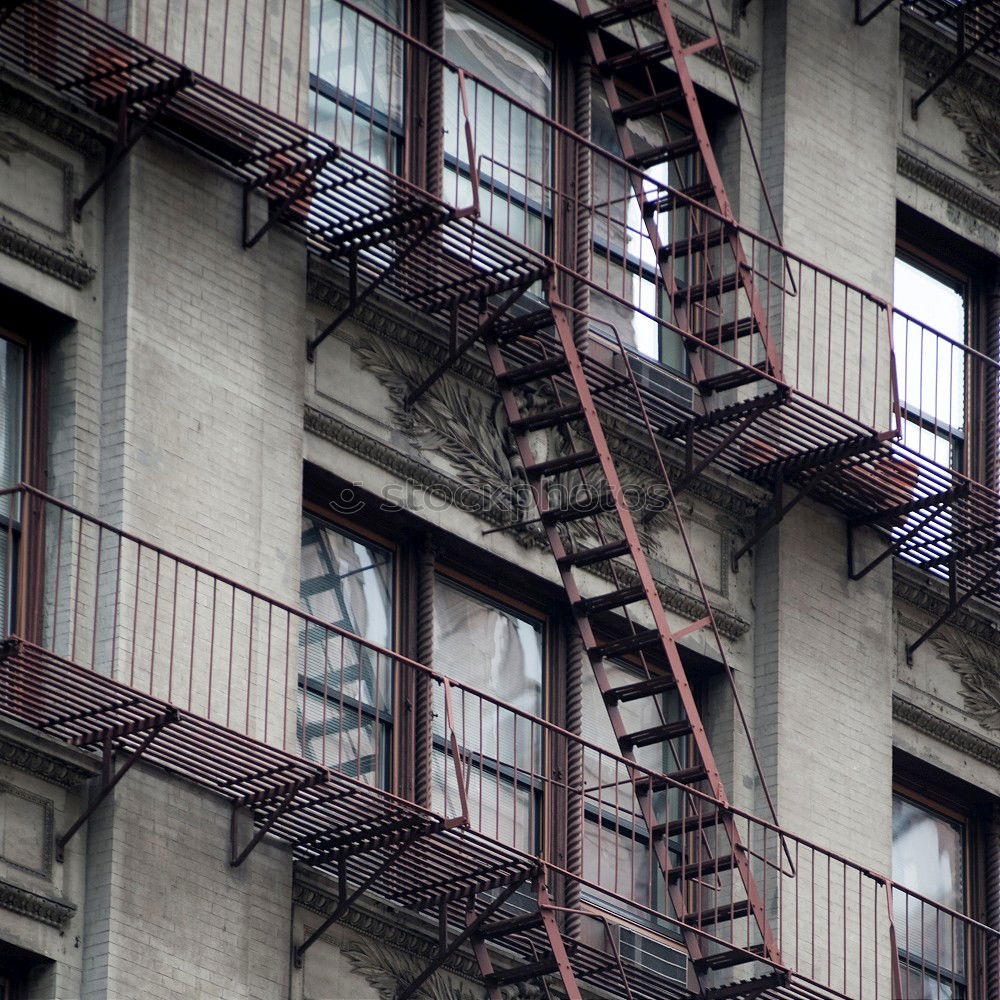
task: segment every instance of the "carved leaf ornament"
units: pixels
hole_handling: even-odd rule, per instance
[[[969,714],[986,729],[1000,732],[1000,655],[993,646],[956,630],[949,630],[946,636],[933,637],[932,643],[940,656],[953,668],[960,678],[964,705]]]

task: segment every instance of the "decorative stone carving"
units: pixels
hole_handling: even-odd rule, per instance
[[[926,613],[932,620],[950,611],[947,595],[942,584],[927,580],[921,581],[914,578],[918,573],[902,565],[897,565],[894,570],[893,587],[895,597]],[[973,609],[973,601],[967,606],[953,613],[951,621],[954,627],[959,630],[1000,648],[1000,629],[994,619]]]
[[[942,659],[954,669],[961,681],[963,702],[968,713],[987,730],[1000,732],[1000,656],[996,648],[974,637],[953,629],[948,629],[930,640]]]
[[[75,788],[87,780],[98,770],[96,766],[92,769],[75,765],[55,755],[46,754],[43,750],[26,745],[13,737],[0,735],[0,765],[7,765],[37,776],[49,782],[68,788]]]
[[[81,256],[70,250],[62,251],[52,248],[20,231],[0,220],[0,251],[64,282],[75,288],[81,288],[92,280],[96,274],[96,269]]]
[[[34,892],[0,879],[0,908],[29,917],[40,922],[61,930],[76,911],[75,905]]]
[[[50,799],[34,794],[7,782],[0,781],[0,860],[13,867],[44,878],[50,878],[52,863],[53,817],[53,804]]]
[[[995,104],[962,86],[955,85],[939,90],[937,97],[945,113],[960,129],[965,139],[967,158],[970,167],[988,189],[1000,192],[1000,112]]]
[[[990,741],[967,730],[897,695],[893,695],[892,710],[893,718],[910,726],[969,756],[980,760],[993,767],[1000,767],[1000,747]]]
[[[906,150],[900,149],[897,153],[897,167],[898,173],[945,199],[963,211],[994,226],[1000,226],[1000,202],[984,196],[970,186],[959,181]]]

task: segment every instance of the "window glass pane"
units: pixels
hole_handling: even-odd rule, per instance
[[[402,134],[403,112],[403,45],[386,30],[333,0],[311,0],[310,25],[310,120],[319,133],[384,167],[395,169],[398,142]],[[402,0],[366,0],[358,5],[375,16],[395,26],[402,25]]]
[[[530,721],[502,707],[508,704],[533,715],[541,715],[543,702],[544,629],[542,623],[491,602],[440,577],[435,582],[434,670],[501,701],[501,706],[460,689],[452,689],[452,709],[455,731],[463,752],[469,782],[470,820],[476,830],[524,850],[532,850],[538,828],[539,780],[543,765],[540,731]],[[438,710],[434,721],[433,800],[436,808],[444,808],[446,788],[455,786],[445,769],[455,765],[445,751],[445,712]]]
[[[959,283],[897,257],[894,269],[894,304],[914,320],[900,317],[896,323],[895,342],[901,376],[901,392],[904,417],[904,442],[924,456],[947,466],[960,467],[965,434],[965,356],[961,346],[966,342],[967,312],[965,289]]]
[[[466,80],[466,97],[473,128],[474,147],[480,179],[480,207],[482,220],[532,247],[544,248],[546,225],[551,215],[551,137],[544,124],[500,95],[509,95],[539,114],[547,117],[552,107],[552,70],[549,50],[481,12],[453,0],[445,4],[445,55],[501,94],[496,94],[472,80]],[[459,205],[470,204],[472,197],[464,115],[455,73],[444,76],[445,198]]]
[[[302,627],[300,669],[301,699],[298,709],[298,736],[302,754],[349,774],[376,782],[386,780],[388,763],[388,727],[392,711],[393,665],[389,657],[311,622]],[[302,531],[300,599],[303,609],[318,619],[345,629],[381,646],[390,647],[393,636],[393,557],[390,551],[340,531],[314,515],[303,514]]]
[[[19,345],[4,339],[0,339],[0,381],[3,387],[3,402],[0,408],[0,487],[12,486],[21,480],[23,473],[23,421],[25,362],[24,349]]]
[[[897,944],[917,982],[930,978],[951,982],[964,974],[964,944],[962,926],[936,907],[907,894],[908,890],[960,913],[965,911],[965,864],[964,831],[963,825],[897,794],[893,799],[893,878],[899,887],[893,897]],[[916,997],[940,995],[917,993]]]

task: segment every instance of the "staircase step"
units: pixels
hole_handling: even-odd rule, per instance
[[[660,263],[668,263],[669,261],[704,253],[725,243],[730,234],[730,229],[724,225],[713,229],[698,233],[693,233],[688,237],[665,245],[659,250]]]
[[[628,51],[605,59],[598,67],[599,71],[605,74],[610,75],[636,67],[641,67],[650,63],[658,63],[667,58],[672,58],[672,52],[669,42],[665,40],[653,44]]]
[[[558,523],[566,523],[612,511],[616,509],[614,497],[609,493],[604,493],[592,497],[585,501],[550,508],[542,514],[542,521],[547,524]]]
[[[498,382],[503,386],[515,386],[542,379],[554,375],[560,374],[568,370],[568,362],[563,355],[548,358],[517,368],[511,369],[498,376]]]
[[[495,940],[542,927],[543,917],[540,911],[530,913],[491,922],[483,927],[479,934],[484,938]]]
[[[703,957],[694,963],[698,971],[726,969],[745,964],[755,961],[755,956],[761,956],[765,953],[762,945],[754,945],[746,949],[731,949]],[[752,980],[745,984],[739,984],[745,991],[752,982]]]
[[[584,23],[589,27],[606,28],[656,10],[657,6],[656,0],[625,0],[623,2],[610,6],[606,9],[589,15]]]
[[[609,705],[614,705],[664,693],[676,687],[675,679],[669,674],[656,674],[649,678],[636,682],[610,689],[604,693],[604,700]]]
[[[498,325],[495,332],[495,339],[502,345],[508,344],[522,337],[529,336],[549,327],[554,323],[550,309],[541,309],[523,316],[508,320]]]
[[[551,974],[558,970],[558,964],[554,958],[550,957],[504,970],[498,970],[491,974],[484,977],[484,981],[489,989],[497,989],[510,984],[524,982],[532,979]]]
[[[722,905],[706,910],[693,912],[684,917],[685,922],[692,925],[702,927],[738,920],[748,916],[750,910],[749,901],[745,898],[728,904]]]
[[[621,540],[594,547],[580,550],[566,555],[558,560],[559,569],[565,569],[573,566],[582,567],[591,565],[630,553],[629,543],[625,540]]]
[[[759,332],[759,326],[755,317],[747,316],[737,320],[733,320],[715,326],[701,332],[699,336],[708,343],[714,346],[719,346]]]
[[[661,836],[665,835],[669,838],[699,833],[715,827],[723,820],[723,814],[716,810],[699,815],[687,815],[659,825],[655,828],[654,833]]]
[[[662,641],[661,635],[657,629],[650,629],[599,645],[589,651],[591,658],[612,658],[632,654]]]
[[[672,211],[688,204],[687,198],[698,202],[702,202],[715,196],[714,187],[710,181],[704,181],[692,186],[675,191],[670,191],[656,198],[646,201],[643,207],[644,214],[648,217],[659,213]]]
[[[730,854],[713,857],[709,857],[672,869],[670,873],[671,880],[680,880],[705,879],[730,870],[736,866],[735,856]]]
[[[654,745],[689,736],[693,729],[687,719],[652,727],[623,736],[618,742],[623,750]]]
[[[699,1000],[750,1000],[769,990],[781,988],[789,983],[790,975],[787,970],[777,970],[760,977],[720,986],[708,988],[700,993]]]
[[[599,462],[596,450],[590,449],[585,451],[577,452],[551,459],[525,467],[525,473],[530,478],[538,478],[581,469]]]
[[[683,137],[661,146],[637,154],[629,158],[629,162],[641,170],[658,164],[675,160],[699,151],[700,147],[697,137],[692,135]]]
[[[698,383],[698,388],[701,393],[706,395],[715,392],[720,392],[750,384],[759,380],[763,374],[762,369],[755,367],[739,367],[732,371],[719,375],[707,378]]]
[[[733,291],[741,285],[739,275],[735,272],[731,272],[720,277],[712,278],[678,289],[673,296],[673,303],[675,308],[701,302]]]
[[[650,778],[638,778],[634,783],[637,793],[644,794],[650,790],[654,792],[682,785],[691,785],[707,779],[707,773],[703,766],[697,765],[659,776],[654,776]],[[680,821],[671,821],[670,823],[658,824],[654,829],[654,835],[664,835],[673,836],[671,829],[672,825]]]
[[[583,408],[577,404],[570,404],[559,408],[519,419],[511,422],[511,429],[515,434],[557,426],[583,417]]]
[[[684,102],[684,90],[679,86],[624,104],[613,113],[614,120],[619,123],[635,120],[651,116],[670,109]]]
[[[576,609],[587,615],[620,607],[642,600],[645,596],[645,588],[639,584],[595,597],[582,599],[574,604]]]

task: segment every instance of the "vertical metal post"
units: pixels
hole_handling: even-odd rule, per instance
[[[416,670],[414,700],[414,785],[415,801],[422,806],[430,806],[431,790],[432,721],[433,703],[433,680]],[[417,571],[416,640],[416,660],[429,667],[433,667],[434,639],[434,574],[436,554],[436,545],[433,535],[427,534],[420,552]]]
[[[574,269],[581,279],[590,278],[593,251],[593,221],[591,207],[593,198],[590,148],[578,142],[575,169],[574,187],[575,221]],[[591,61],[585,54],[575,63],[574,129],[577,134],[590,139],[592,126],[592,80]],[[573,282],[574,338],[578,351],[586,353],[589,330],[587,315],[590,308],[590,288],[584,279]]]
[[[584,764],[582,746],[573,741],[568,748],[566,783],[566,869],[572,874],[582,874],[583,856],[583,821],[582,796]],[[586,652],[578,630],[574,628],[570,632],[566,661],[566,711],[565,724],[568,732],[581,735],[583,722],[583,671],[589,667],[585,661]],[[566,880],[565,905],[571,911],[580,905],[580,883],[574,878]],[[579,936],[580,915],[576,912],[569,912],[566,916],[565,926],[567,935],[573,939]]]
[[[987,825],[985,879],[985,908],[986,922],[990,927],[1000,930],[1000,806],[994,806]],[[1000,940],[990,935],[985,941],[986,954],[983,958],[987,974],[986,980],[989,985],[985,1000],[1000,1000]]]

